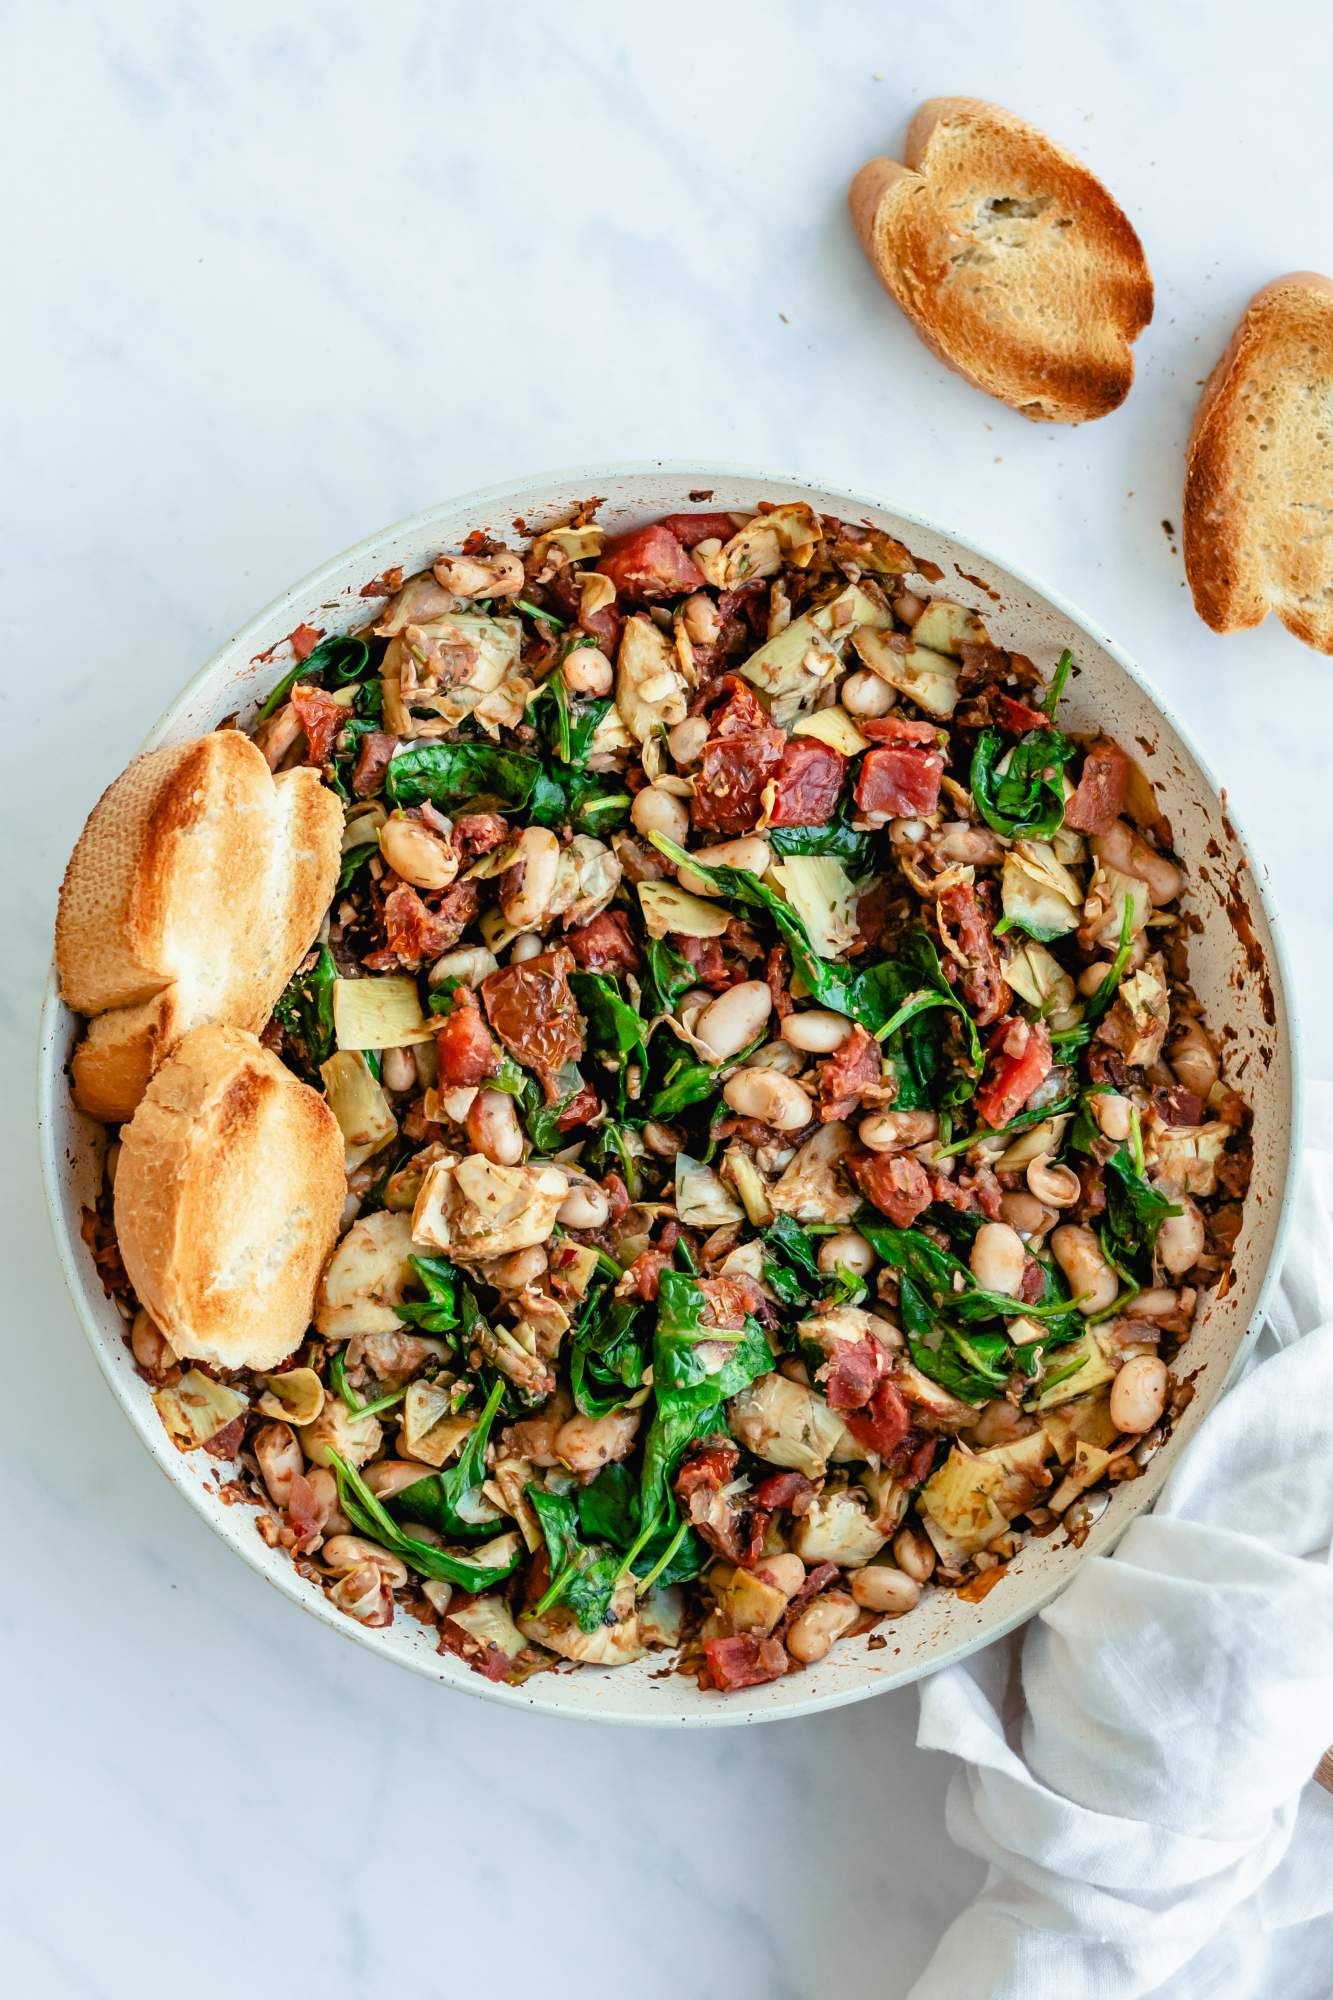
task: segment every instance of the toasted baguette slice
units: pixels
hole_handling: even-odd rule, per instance
[[[1201,395],[1188,445],[1183,520],[1183,550],[1188,580],[1199,616],[1215,631],[1226,632],[1258,626],[1271,609],[1295,636],[1323,653],[1333,652],[1333,306],[1333,280],[1315,273],[1295,272],[1271,282],[1254,295]]]
[[[854,177],[848,202],[860,240],[885,287],[933,351],[971,382],[1033,420],[1076,423],[1104,415],[1123,402],[1133,379],[1131,344],[1152,316],[1153,285],[1139,238],[1119,206],[1085,166],[1031,125],[998,106],[970,98],[937,98],[921,106],[908,131],[904,165],[883,157],[872,160]]]
[[[203,1360],[221,1368],[271,1369],[296,1350],[310,1322],[317,1281],[336,1240],[346,1191],[343,1136],[323,1097],[300,1081],[250,1033],[215,1024],[190,1030],[154,1075],[134,1116],[124,1129],[114,1189],[114,1218],[121,1257],[138,1296],[179,1357]]]
[[[94,1017],[73,1058],[74,1095],[82,1110],[115,1123],[131,1116],[157,1063],[188,1029],[212,1020],[258,1031],[316,933],[336,884],[342,828],[342,807],[312,768],[273,775],[251,739],[230,730],[145,754],[112,784],[94,808],[75,847],[62,884],[56,930],[56,957],[62,995],[73,1009]]]

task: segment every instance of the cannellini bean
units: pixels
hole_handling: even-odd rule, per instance
[[[547,1271],[548,1257],[545,1248],[539,1245],[513,1252],[483,1266],[486,1280],[503,1292],[522,1290],[528,1285],[538,1283]]]
[[[919,1601],[921,1585],[918,1581],[903,1570],[884,1563],[874,1563],[852,1573],[849,1586],[855,1606],[884,1615],[901,1615],[913,1609]]]
[[[577,1179],[571,1182],[570,1191],[557,1212],[557,1219],[568,1228],[578,1230],[594,1230],[602,1228],[609,1218],[610,1208],[609,1198],[597,1184],[589,1180]]]
[[[327,1467],[311,1466],[307,1471],[306,1476],[313,1495],[321,1532],[347,1532],[350,1524],[338,1505],[337,1483],[333,1473]]]
[[[403,1459],[382,1459],[365,1468],[363,1476],[372,1493],[381,1500],[391,1499],[422,1478],[430,1476],[435,1469],[430,1465]]]
[[[855,1623],[858,1615],[857,1605],[852,1599],[838,1592],[826,1592],[811,1603],[792,1624],[785,1641],[788,1653],[801,1665],[812,1665],[826,1657],[835,1641]]]
[[[494,954],[482,945],[458,949],[444,954],[432,966],[428,982],[431,988],[439,987],[446,979],[460,979],[476,990],[487,976],[498,969],[498,961]]]
[[[459,861],[451,843],[418,821],[394,813],[379,830],[379,850],[388,866],[406,882],[423,889],[438,890],[449,886],[458,875]]]
[[[970,1267],[979,1286],[986,1290],[1016,1296],[1021,1285],[1027,1257],[1026,1247],[1017,1231],[1004,1222],[989,1221],[982,1224],[974,1237],[970,1254]]]
[[[1090,998],[1095,994],[1112,968],[1109,961],[1095,961],[1082,969],[1077,976],[1076,984],[1080,994]]]
[[[682,621],[687,635],[693,644],[706,646],[714,643],[721,636],[722,622],[716,603],[705,593],[697,590],[687,598],[681,610]]]
[[[935,1550],[927,1537],[908,1527],[903,1527],[892,1541],[893,1554],[900,1570],[919,1584],[924,1584],[933,1573],[936,1562]]]
[[[421,1584],[422,1593],[438,1616],[443,1617],[447,1611],[453,1595],[453,1587],[447,1582],[441,1579],[424,1579]]]
[[[756,1566],[755,1574],[763,1581],[767,1582],[789,1599],[794,1596],[804,1582],[806,1571],[804,1561],[794,1553],[784,1551],[764,1558]]]
[[[922,1110],[874,1113],[862,1119],[858,1127],[858,1135],[863,1145],[874,1152],[891,1152],[909,1149],[937,1137],[939,1128],[938,1116],[934,1112]]]
[[[805,1052],[822,1055],[831,1053],[841,1047],[851,1033],[853,1024],[848,1017],[830,1010],[808,1009],[787,1015],[782,1022],[780,1032],[782,1038],[794,1048]]]
[[[694,1032],[719,1062],[732,1057],[751,1044],[763,1031],[772,1011],[772,996],[766,982],[759,980],[747,980],[734,985],[711,1000],[700,1012],[694,1024]]]
[[[932,852],[937,862],[976,866],[990,866],[1002,858],[1003,850],[995,835],[987,828],[974,826],[961,822],[953,822],[939,828],[932,842]]]
[[[678,796],[650,784],[635,795],[631,809],[631,820],[636,830],[646,838],[658,832],[678,845],[683,844],[689,832],[689,813],[686,803]]]
[[[673,1159],[683,1146],[683,1138],[675,1128],[659,1121],[650,1121],[642,1127],[642,1135],[647,1151],[658,1158]]]
[[[1190,1270],[1202,1255],[1205,1243],[1205,1228],[1201,1211],[1186,1197],[1182,1203],[1182,1213],[1178,1216],[1168,1216],[1161,1223],[1156,1242],[1156,1261],[1169,1276],[1178,1277]]]
[[[1132,1105],[1131,1100],[1114,1092],[1094,1092],[1087,1100],[1093,1120],[1104,1137],[1118,1144],[1128,1139],[1130,1133]]]
[[[412,1051],[410,1047],[395,1047],[384,1050],[382,1057],[382,1080],[386,1089],[399,1092],[413,1088],[417,1080],[417,1073]]]
[[[1071,1168],[1055,1163],[1044,1152],[1028,1164],[1025,1175],[1029,1190],[1041,1202],[1055,1209],[1071,1207],[1080,1199],[1082,1190],[1078,1174]]]
[[[875,1253],[866,1238],[854,1229],[841,1229],[822,1239],[816,1259],[821,1272],[832,1276],[840,1264],[857,1276],[866,1276],[876,1263]]]
[[[555,1436],[554,1447],[557,1457],[573,1473],[594,1473],[609,1463],[623,1459],[631,1452],[640,1423],[641,1411],[620,1408],[598,1418],[576,1415],[562,1425]]]
[[[498,1166],[516,1166],[523,1158],[524,1137],[512,1096],[506,1092],[481,1087],[469,1108],[466,1117],[466,1130],[473,1149]]]
[[[255,1435],[253,1448],[264,1484],[275,1506],[282,1510],[288,1504],[292,1479],[304,1471],[305,1460],[300,1446],[291,1427],[282,1421],[265,1424]]]
[[[768,1041],[746,1059],[752,1067],[771,1068],[787,1076],[798,1076],[807,1066],[806,1055],[784,1040]]]
[[[132,1322],[130,1338],[131,1350],[136,1363],[145,1373],[155,1377],[163,1376],[174,1364],[176,1358],[165,1335],[144,1309],[140,1308]]]
[[[842,705],[851,716],[879,717],[887,714],[895,699],[894,690],[876,674],[866,669],[859,669],[847,675],[841,686],[840,696]]]
[[[1096,1236],[1088,1226],[1076,1224],[1062,1224],[1052,1232],[1050,1240],[1052,1250],[1067,1280],[1080,1310],[1086,1315],[1103,1311],[1113,1303],[1119,1290],[1116,1274],[1104,1257]]]
[[[1152,848],[1124,821],[1116,821],[1107,833],[1092,836],[1091,848],[1098,858],[1125,873],[1133,875],[1144,882],[1153,905],[1163,905],[1179,896],[1183,882],[1183,873],[1179,866]]]
[[[713,996],[708,989],[699,987],[687,990],[676,1002],[674,1012],[683,1025],[693,1032],[698,1018],[705,1008],[712,1003]]]
[[[1183,1293],[1168,1287],[1157,1286],[1144,1288],[1124,1307],[1127,1317],[1152,1323],[1170,1317],[1192,1305],[1196,1294],[1188,1287]]]
[[[403,1588],[408,1578],[408,1570],[400,1559],[378,1544],[353,1534],[338,1534],[326,1541],[321,1551],[322,1560],[334,1571],[347,1573],[366,1563],[375,1565],[391,1589]]]
[[[510,954],[511,963],[523,963],[541,954],[545,947],[542,937],[537,932],[527,932],[515,939]]]
[[[544,827],[530,826],[521,833],[509,868],[502,879],[501,905],[506,921],[518,930],[534,930],[540,927],[555,888],[561,853],[559,841],[555,833]]]
[[[747,871],[761,877],[767,872],[773,858],[768,841],[760,836],[745,836],[696,851],[696,858],[710,867],[728,867]],[[706,897],[715,897],[722,893],[708,881],[683,866],[677,870],[677,879],[681,887],[691,893]]]
[[[1002,1193],[1000,1200],[1000,1218],[1025,1237],[1034,1238],[1044,1234],[1055,1219],[1055,1215],[1033,1194],[1020,1191]]]
[[[729,1078],[723,1089],[724,1100],[738,1116],[753,1118],[780,1131],[796,1131],[809,1123],[813,1114],[811,1100],[795,1081],[771,1069],[740,1068]]]
[[[564,657],[562,672],[565,686],[571,694],[593,697],[601,697],[609,694],[613,686],[614,674],[611,662],[596,645],[584,645],[574,646]]]
[[[673,760],[678,767],[691,765],[699,759],[709,735],[708,723],[703,717],[691,716],[674,725],[667,733],[667,746]]]
[[[1149,1430],[1160,1420],[1166,1403],[1168,1376],[1166,1364],[1157,1356],[1139,1354],[1125,1362],[1112,1383],[1109,1400],[1109,1412],[1112,1424],[1120,1431],[1140,1434]]]
[[[1220,1069],[1218,1055],[1205,1031],[1195,1019],[1187,1018],[1180,1022],[1171,1038],[1167,1053],[1167,1060],[1176,1077],[1184,1087],[1206,1098],[1219,1077]]]

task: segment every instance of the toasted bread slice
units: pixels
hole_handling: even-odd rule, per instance
[[[145,754],[113,783],[92,811],[73,853],[60,892],[55,952],[62,994],[71,1007],[94,1018],[73,1059],[74,1095],[81,1108],[99,1119],[117,1123],[131,1116],[157,1063],[188,1029],[212,1020],[258,1031],[317,931],[336,884],[342,829],[342,807],[313,769],[297,769],[274,777],[253,741],[230,729]]]
[[[343,1135],[323,1098],[292,1075],[254,1036],[229,1026],[210,1025],[189,1031],[154,1075],[124,1131],[114,1190],[114,1219],[121,1256],[138,1297],[178,1355],[224,1368],[272,1369],[297,1348],[311,1319],[317,1281],[336,1239],[346,1192]]]
[[[1202,393],[1188,445],[1183,520],[1183,550],[1188,580],[1199,616],[1218,633],[1251,628],[1274,610],[1285,627],[1312,648],[1333,653],[1333,281],[1317,273],[1295,272],[1271,282],[1254,295]]]
[[[885,287],[933,351],[971,382],[1033,420],[1075,423],[1105,415],[1123,402],[1133,378],[1131,344],[1151,318],[1154,290],[1140,240],[1122,210],[1087,168],[1031,125],[998,106],[970,98],[937,98],[921,106],[908,131],[904,164],[878,157],[862,168],[852,183],[848,202],[860,240]]]

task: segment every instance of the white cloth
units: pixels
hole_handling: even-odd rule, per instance
[[[1317,1086],[1308,1112],[1307,1147],[1282,1281],[1249,1371],[1210,1415],[1150,1515],[1134,1521],[1111,1557],[1088,1560],[1064,1594],[1012,1643],[991,1648],[923,1685],[918,1742],[966,1760],[949,1785],[948,1826],[955,1841],[990,1864],[981,1896],[952,1922],[909,2000],[1326,2000],[1333,1992],[1333,1797],[1309,1781],[1333,1728],[1333,1087]]]

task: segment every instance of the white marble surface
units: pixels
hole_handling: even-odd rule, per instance
[[[448,492],[582,459],[699,455],[818,474],[934,514],[1054,582],[1114,631],[1187,715],[1273,872],[1315,1074],[1333,1075],[1328,894],[1330,667],[1274,628],[1221,642],[1194,620],[1167,522],[1178,522],[1181,451],[1197,387],[1252,288],[1289,267],[1332,265],[1324,5],[1176,4],[749,4],[674,11],[601,5],[326,4],[10,1],[5,238],[4,593],[2,846],[9,976],[0,992],[6,1130],[7,1393],[0,1400],[8,1537],[3,1599],[8,1851],[0,1877],[0,1949],[21,2000],[317,1990],[331,1999],[382,1991],[760,1999],[862,1989],[897,2000],[980,1870],[950,1849],[942,1811],[948,1761],[915,1751],[912,1691],[804,1723],[686,1740],[511,1718],[384,1668],[261,1589],[160,1480],[111,1406],[61,1291],[31,1161],[31,1047],[57,878],[83,814],[184,678],[244,617],[329,552]],[[940,90],[989,94],[1042,122],[1103,172],[1143,232],[1159,290],[1131,401],[1112,419],[1074,432],[1031,427],[946,374],[898,320],[855,248],[841,197],[862,158],[896,145],[914,103]]]

